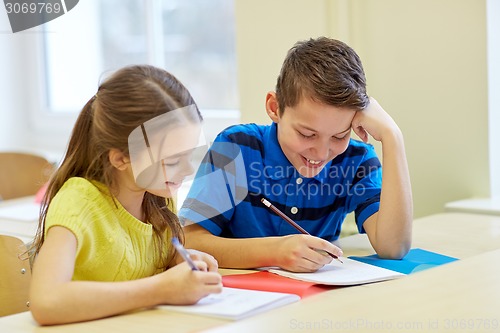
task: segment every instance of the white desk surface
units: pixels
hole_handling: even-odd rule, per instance
[[[414,220],[413,246],[464,259],[449,264],[413,274],[401,279],[359,286],[338,288],[303,299],[299,302],[236,322],[231,322],[220,319],[169,312],[165,310],[151,309],[89,322],[49,327],[39,327],[28,312],[0,318],[0,332],[107,332],[201,332],[291,332],[339,331],[344,332],[464,332],[468,331],[483,332],[500,332],[500,257],[500,217],[495,216],[455,213],[444,213]],[[342,239],[340,243],[346,256],[373,254],[365,235],[356,235]]]
[[[472,213],[483,214],[487,214],[500,216],[500,197],[495,197],[493,198],[475,198],[463,200],[456,201],[445,204],[445,211],[456,212]]]
[[[37,205],[34,200],[34,196],[30,196],[17,199],[13,199],[0,202],[0,234],[12,236],[22,239],[26,243],[30,242],[33,238],[36,232],[38,224],[38,216],[33,215],[35,214]],[[25,210],[25,215],[21,218],[6,217],[5,215],[11,216],[14,215],[12,209],[16,209],[15,215],[23,215],[22,210]],[[3,211],[6,208],[8,212]]]

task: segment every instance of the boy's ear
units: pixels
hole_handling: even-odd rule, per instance
[[[130,163],[130,159],[121,151],[117,149],[111,149],[108,154],[108,157],[110,162],[112,166],[121,171],[123,171],[127,169]]]
[[[275,92],[268,92],[266,96],[266,112],[273,122],[278,123],[279,121],[279,106],[277,98]]]

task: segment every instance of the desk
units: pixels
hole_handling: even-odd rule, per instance
[[[457,201],[451,202],[445,204],[445,211],[470,213],[485,214],[496,215],[500,216],[500,197],[495,197],[491,198],[475,198]]]
[[[500,331],[500,264],[500,217],[458,213],[443,213],[415,220],[413,233],[414,239],[413,247],[419,247],[464,259],[399,279],[359,286],[332,289],[278,309],[236,322],[229,322],[224,320],[169,312],[158,309],[146,310],[90,322],[50,327],[38,327],[28,312],[0,318],[0,332],[40,332],[44,333],[59,332],[158,332],[197,332],[205,330],[209,332],[309,332],[313,331],[392,332],[432,331],[439,332],[463,332],[470,325],[469,331],[493,332]],[[342,239],[340,243],[346,255],[365,255],[373,252],[365,235],[356,235]]]
[[[484,332],[500,332],[500,264],[500,249],[449,264],[392,281],[362,286],[338,289],[315,295],[294,304],[239,322],[206,331],[211,333],[284,332],[336,331],[345,332],[463,332],[467,331]]]
[[[496,216],[450,212],[423,217],[415,220],[413,226],[413,235],[412,248],[421,248],[454,257],[462,259],[500,248],[500,216]],[[339,240],[339,243],[346,256],[353,255],[368,255],[374,253],[365,234],[357,234]]]
[[[31,241],[35,235],[38,224],[38,215],[39,205],[35,204],[34,196],[8,200],[0,202],[0,234],[7,235],[19,238],[26,243]],[[26,215],[23,219],[24,220],[6,217],[1,212],[2,209],[10,209],[12,208],[24,210]]]

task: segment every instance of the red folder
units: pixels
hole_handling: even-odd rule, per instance
[[[226,287],[256,290],[268,291],[295,294],[302,298],[325,291],[338,288],[334,286],[328,286],[292,279],[274,274],[266,271],[245,274],[227,275],[222,276],[223,285]]]

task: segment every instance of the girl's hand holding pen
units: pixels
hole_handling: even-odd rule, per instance
[[[213,293],[220,293],[222,290],[222,279],[218,271],[218,263],[211,255],[198,251],[185,249],[177,238],[173,237],[172,243],[177,251],[174,258],[175,266],[162,273],[157,275],[171,282],[160,289],[165,292],[164,298],[162,304],[193,304],[202,298]]]
[[[161,273],[154,276],[156,282],[154,294],[159,298],[157,304],[172,304],[183,305],[194,304],[202,298],[210,294],[222,292],[222,279],[220,273],[202,270],[208,266],[204,261],[193,261],[200,270],[193,271],[187,262],[183,262]]]
[[[214,257],[209,254],[199,251],[190,249],[186,249],[191,259],[195,264],[199,270],[203,271],[216,272],[218,271],[218,262]],[[185,259],[177,252],[173,262],[176,264],[181,264]]]

